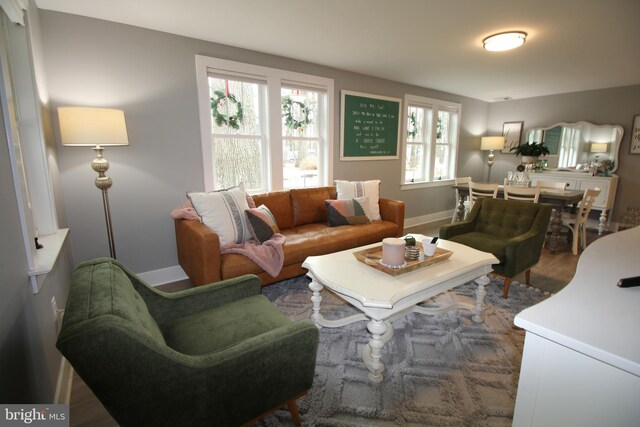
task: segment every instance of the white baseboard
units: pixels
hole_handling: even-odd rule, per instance
[[[187,275],[182,268],[178,265],[146,272],[138,274],[139,277],[147,283],[152,286],[158,286],[163,284],[170,283],[182,280],[188,279]]]
[[[73,376],[74,370],[68,362],[65,357],[61,357],[61,361],[59,371],[55,392],[54,403],[58,404],[62,404],[69,405],[71,393]]]
[[[432,214],[424,215],[405,219],[405,228],[423,225],[448,219],[452,218],[454,210],[453,209],[445,211],[437,212]]]
[[[157,286],[182,280],[188,279],[188,277],[184,271],[179,265],[169,267],[137,274],[139,277],[151,286]],[[453,214],[453,210],[444,211],[405,219],[405,227],[410,227],[422,225],[440,221],[451,218]]]

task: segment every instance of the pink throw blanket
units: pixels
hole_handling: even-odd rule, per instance
[[[234,253],[242,255],[247,257],[253,261],[266,272],[273,277],[277,277],[282,268],[284,261],[283,245],[286,239],[285,236],[279,233],[275,233],[272,238],[266,241],[261,245],[252,240],[238,244],[232,243],[221,248],[221,254]],[[189,200],[174,209],[171,213],[171,219],[179,219],[201,221],[201,219],[193,207]]]
[[[231,243],[222,247],[221,254],[233,253],[240,254],[247,257],[253,261],[272,277],[277,277],[283,266],[284,260],[283,245],[286,239],[285,236],[279,233],[275,233],[270,239],[259,245],[255,240],[246,241],[240,244]]]

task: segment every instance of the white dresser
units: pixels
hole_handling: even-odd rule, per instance
[[[640,287],[620,288],[615,285],[621,277],[640,276],[640,226],[632,229],[602,237],[587,247],[579,259],[576,274],[571,282],[557,294],[542,302],[519,313],[513,322],[526,330],[526,336],[516,402],[513,426],[568,427],[638,427],[640,423]]]
[[[554,172],[542,171],[544,172],[533,173],[529,175],[532,185],[535,186],[538,180],[561,182],[568,182],[568,189],[584,190],[596,187],[600,188],[601,192],[591,208],[601,211],[599,229],[600,235],[604,229],[607,222],[608,211],[612,209],[614,205],[618,180],[618,175],[613,175],[608,177],[600,176],[592,176],[586,173],[578,172]]]

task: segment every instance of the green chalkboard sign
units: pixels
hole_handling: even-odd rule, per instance
[[[342,91],[341,142],[341,160],[377,160],[398,159],[398,146],[401,99],[365,94],[348,91]]]

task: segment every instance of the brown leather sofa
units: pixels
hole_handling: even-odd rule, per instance
[[[263,204],[267,206],[276,219],[281,234],[286,235],[286,241],[283,247],[284,255],[284,266],[277,277],[272,277],[247,257],[237,254],[220,254],[219,236],[205,225],[197,221],[179,219],[175,220],[175,228],[179,263],[194,285],[202,285],[250,273],[258,275],[263,285],[305,274],[306,270],[301,265],[308,256],[325,254],[373,243],[380,242],[383,238],[401,236],[404,228],[404,202],[380,198],[379,204],[382,220],[374,221],[370,224],[329,227],[327,223],[327,211],[324,203],[325,199],[337,199],[336,187],[318,187],[320,188],[297,189],[272,192],[253,196],[256,206]]]

